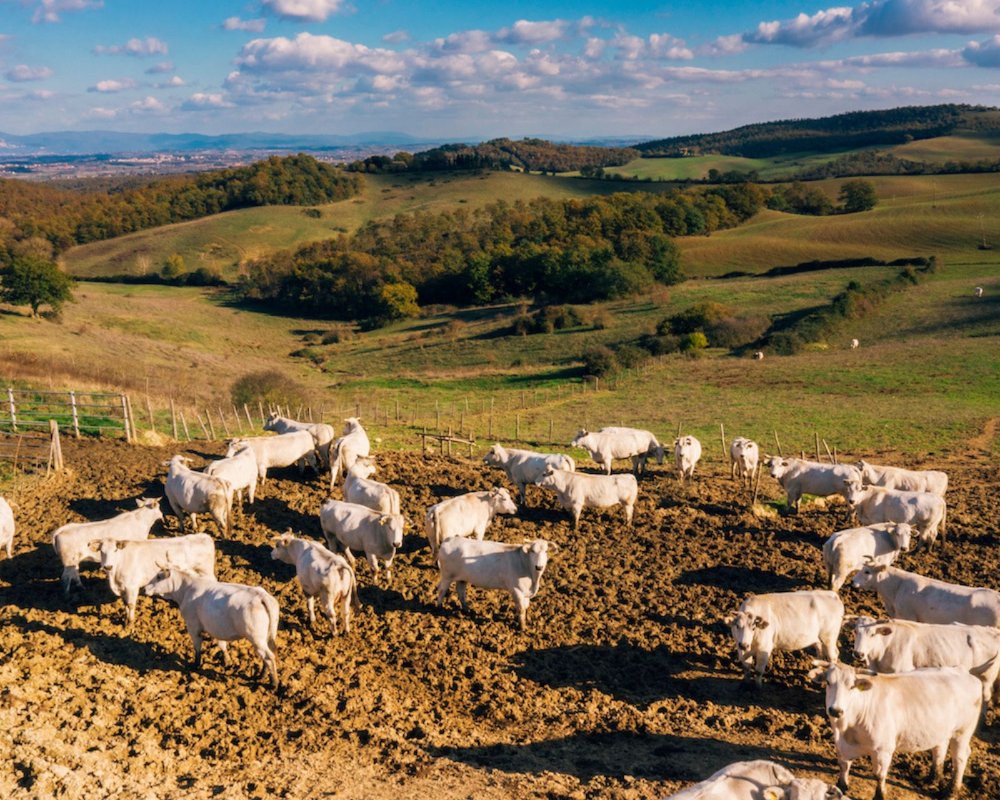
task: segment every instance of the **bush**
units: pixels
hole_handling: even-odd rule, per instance
[[[304,358],[309,360],[318,365],[322,364],[324,357],[323,353],[311,347],[306,347],[294,351],[289,354],[293,357]]]
[[[724,317],[713,323],[706,325],[704,332],[712,346],[731,348],[737,348],[755,341],[765,334],[770,324],[767,317]]]
[[[589,323],[594,330],[604,330],[608,328],[611,323],[612,318],[610,312],[605,308],[601,307],[593,310],[589,315]]]
[[[695,331],[682,336],[680,342],[681,349],[686,352],[693,350],[700,350],[708,347],[708,340],[704,333],[699,331]]]
[[[643,348],[654,356],[664,355],[677,352],[680,348],[680,337],[672,335],[666,335],[644,334],[638,341],[639,346]]]
[[[238,406],[255,404],[260,402],[266,405],[282,404],[287,405],[305,404],[305,391],[302,385],[277,370],[264,370],[245,374],[234,382],[231,388],[231,401]]]
[[[599,346],[588,351],[583,354],[584,368],[586,374],[602,377],[612,373],[618,368],[618,363],[614,352],[604,346]]]
[[[337,344],[354,338],[354,334],[353,330],[350,326],[344,325],[333,329],[324,334],[320,340],[322,344],[326,345],[333,344]]]
[[[640,347],[632,344],[622,344],[617,347],[614,352],[615,357],[619,365],[624,368],[635,368],[645,361],[649,356],[649,352]]]
[[[670,334],[681,335],[701,331],[724,318],[735,316],[735,310],[725,305],[710,301],[697,304],[661,321],[657,326],[656,333],[660,335]]]

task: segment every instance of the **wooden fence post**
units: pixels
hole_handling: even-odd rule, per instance
[[[15,404],[14,393],[12,388],[8,388],[7,392],[8,396],[9,408],[11,420],[12,431],[16,433],[17,431],[16,402]]]
[[[814,431],[815,440],[815,444],[816,460],[818,463],[821,459],[820,453],[819,438],[818,431]]]
[[[206,407],[206,417],[212,441],[217,439],[216,432],[211,418],[210,413]]]
[[[204,434],[206,440],[210,439],[209,432],[204,421],[201,416],[200,412],[196,410],[195,412],[199,422]]]
[[[56,420],[50,418],[50,458],[55,469],[58,473],[64,469],[64,463],[58,424]]]
[[[243,405],[244,410],[251,432],[253,431],[254,425],[248,406],[245,402]]]
[[[228,425],[225,419],[221,406],[218,411],[223,428],[227,439],[231,437],[228,427]]]
[[[153,413],[152,409],[151,402],[149,395],[147,393],[146,398],[146,404],[147,412],[149,423],[149,427],[151,431],[155,432],[155,427]]]
[[[783,456],[782,450],[777,432],[775,430],[773,431],[776,444],[778,450],[779,456]]]
[[[726,445],[726,440],[724,428],[724,423],[720,423],[720,431],[722,448],[723,460],[727,460],[728,453]]]
[[[553,420],[550,416],[549,423],[549,427],[548,438],[550,443],[554,441],[553,434]]]
[[[76,400],[75,391],[71,390],[69,393],[71,405],[73,424],[75,438],[80,439],[79,421],[77,404]]]
[[[171,422],[172,430],[172,434],[175,441],[179,441],[177,418],[174,400],[171,396],[170,401]]]
[[[133,433],[129,421],[129,417],[128,402],[125,394],[121,394],[120,396],[122,408],[124,430],[127,442],[130,443],[133,441]]]
[[[520,413],[515,414],[515,441],[520,441]]]
[[[243,430],[242,421],[235,403],[233,403],[232,408],[233,408],[234,416],[239,433],[243,435]]]
[[[494,437],[494,399],[491,395],[490,402],[489,417],[489,421],[488,438],[492,441]]]
[[[180,414],[181,423],[183,428],[186,440],[190,443],[191,439],[186,419],[182,410]]]

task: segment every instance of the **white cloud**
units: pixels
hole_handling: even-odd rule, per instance
[[[566,36],[569,23],[564,20],[538,21],[518,20],[511,26],[497,31],[496,38],[498,42],[513,44],[528,44],[532,45],[552,42],[562,39]]]
[[[123,45],[96,45],[93,51],[98,54],[117,55],[124,55],[136,57],[146,57],[156,55],[165,55],[169,52],[167,45],[156,37],[147,37],[143,39],[135,37],[130,39]]]
[[[238,31],[258,33],[262,32],[265,28],[266,24],[266,20],[262,18],[257,18],[244,20],[237,16],[232,16],[225,19],[221,26],[223,30],[230,31]]]
[[[970,42],[962,52],[963,57],[970,63],[982,67],[1000,67],[1000,33],[991,38],[982,42]]]
[[[648,39],[650,54],[654,57],[675,60],[689,60],[694,58],[694,53],[686,46],[684,41],[669,34],[651,34]]]
[[[156,83],[156,88],[179,88],[187,85],[185,81],[178,75],[172,75],[167,81],[157,84]]]
[[[98,106],[89,108],[85,113],[85,116],[101,119],[113,119],[117,117],[119,113],[119,109],[114,109]]]
[[[161,101],[151,95],[136,101],[130,104],[128,108],[132,113],[143,114],[160,114],[165,113],[168,109]]]
[[[399,30],[393,31],[383,36],[381,41],[391,44],[396,44],[408,41],[410,40],[410,34],[406,31],[401,29]]]
[[[8,81],[15,82],[24,82],[44,80],[52,76],[53,72],[49,67],[42,66],[38,67],[33,67],[23,64],[18,64],[6,72],[5,76]]]
[[[88,88],[87,92],[108,93],[116,93],[135,88],[136,84],[134,80],[128,79],[120,80],[109,79],[100,81],[93,86]]]
[[[194,110],[198,111],[216,109],[230,108],[234,105],[225,99],[221,93],[208,93],[196,92],[180,106],[182,110]]]
[[[748,46],[743,34],[732,34],[734,35],[719,36],[712,43],[698,47],[698,54],[705,56],[724,56],[737,54],[743,52]]]
[[[400,71],[405,65],[403,57],[394,51],[380,48],[373,49],[360,44],[353,44],[327,35],[315,35],[304,32],[297,35],[294,40],[283,37],[268,39],[256,39],[244,45],[236,61],[241,70],[263,72],[291,72],[304,70],[346,76],[364,72],[379,73],[391,73]]]
[[[343,0],[261,0],[263,8],[282,18],[297,21],[321,22],[342,9],[344,5]]]
[[[446,37],[435,39],[432,46],[441,52],[474,53],[483,52],[492,48],[494,44],[493,36],[488,32],[481,30],[470,30],[451,34]]]
[[[103,8],[103,0],[40,0],[35,6],[35,10],[32,17],[32,22],[36,24],[43,23],[55,23],[61,20],[60,14],[64,12],[71,12],[80,11],[92,8]]]

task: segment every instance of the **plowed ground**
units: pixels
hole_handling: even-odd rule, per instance
[[[472,615],[461,614],[453,594],[444,610],[433,608],[437,574],[422,534],[423,511],[439,498],[503,482],[479,462],[408,454],[381,455],[379,478],[398,487],[411,522],[391,588],[374,585],[366,564],[357,566],[363,607],[350,634],[333,638],[324,622],[310,629],[292,567],[270,560],[269,538],[287,528],[319,538],[318,509],[329,490],[324,480],[279,470],[248,514],[238,516],[231,537],[217,540],[219,579],[262,585],[278,597],[283,612],[278,644],[281,692],[255,682],[256,660],[246,642],[231,647],[235,665],[225,669],[210,648],[202,672],[191,673],[192,647],[175,606],[141,597],[135,629],[122,633],[122,608],[97,569],[84,570],[85,592],[64,600],[49,535],[65,521],[106,517],[133,506],[132,497],[162,493],[163,461],[175,452],[100,441],[64,445],[71,473],[46,482],[24,483],[13,495],[19,528],[13,559],[0,561],[0,768],[0,796],[66,797],[611,798],[658,798],[737,759],[774,758],[798,772],[834,782],[836,765],[821,692],[806,685],[809,653],[778,655],[762,691],[746,687],[730,659],[730,638],[721,620],[747,593],[823,586],[820,547],[828,534],[847,525],[845,506],[805,507],[798,517],[751,516],[719,462],[707,464],[694,484],[683,488],[660,466],[642,478],[634,528],[624,528],[620,513],[586,513],[577,533],[550,498],[533,486],[521,514],[496,520],[489,536],[510,541],[542,537],[559,544],[529,612],[529,632],[518,632],[509,596],[470,589]],[[1000,588],[997,567],[1000,469],[983,454],[940,462],[950,472],[948,549],[905,556],[900,565],[945,580]],[[965,784],[968,798],[1000,798],[999,718],[993,709],[977,736]],[[927,797],[928,754],[896,758],[889,793],[896,798]],[[844,588],[848,613],[879,612],[877,597]],[[874,788],[866,762],[857,764],[851,796],[869,799]],[[779,498],[777,485],[764,478],[763,497]],[[154,535],[177,534],[172,517]],[[199,462],[218,452],[188,451]],[[898,454],[868,454],[899,462]]]

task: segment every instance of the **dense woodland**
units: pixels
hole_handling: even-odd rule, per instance
[[[249,263],[237,289],[243,299],[329,318],[384,320],[403,315],[403,302],[479,304],[517,297],[532,297],[541,302],[588,302],[631,294],[648,288],[655,282],[670,284],[682,278],[674,236],[703,234],[737,225],[761,209],[766,194],[752,183],[670,194],[622,193],[579,200],[537,199],[527,203],[499,202],[480,209],[399,215],[390,220],[371,222],[353,234],[272,255]]]
[[[903,107],[889,110],[852,112],[819,119],[800,119],[748,125],[725,132],[674,137],[638,144],[635,148],[645,157],[675,157],[705,153],[714,153],[755,158],[765,158],[789,153],[822,151],[901,144],[908,141],[948,135],[958,130],[1000,130],[1000,117],[993,108],[950,104],[924,107]]]
[[[283,158],[275,157],[244,167],[155,180],[138,186],[83,192],[16,180],[0,180],[0,264],[8,263],[20,253],[48,259],[73,245],[109,238],[162,225],[194,219],[237,208],[278,204],[311,205],[349,198],[360,190],[362,179],[302,154]]]
[[[372,156],[347,166],[351,171],[381,173],[484,169],[491,170],[505,170],[516,169],[557,173],[591,168],[622,165],[638,157],[640,152],[631,148],[614,148],[553,143],[546,140],[529,138],[514,140],[499,138],[476,145],[450,144],[415,154],[400,152],[392,156]]]

